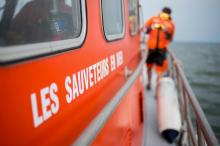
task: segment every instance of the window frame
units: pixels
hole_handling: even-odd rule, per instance
[[[125,22],[125,11],[124,0],[121,0],[122,4],[122,10],[121,8],[122,12],[122,23],[123,23],[122,25],[123,29],[122,27],[122,32],[117,34],[110,35],[105,32],[104,25],[104,18],[103,13],[103,9],[102,5],[103,3],[102,1],[104,0],[100,0],[101,2],[100,1],[101,16],[102,30],[103,30],[106,41],[110,41],[109,42],[121,39],[123,39],[125,35],[125,27],[126,29]]]
[[[2,64],[10,62],[16,62],[16,61],[28,59],[37,57],[38,56],[42,56],[56,53],[68,50],[71,50],[82,45],[83,44],[86,37],[87,29],[87,24],[86,5],[86,1],[84,0],[80,0],[80,5],[81,9],[80,13],[81,17],[81,30],[80,35],[76,38],[67,39],[56,41],[41,42],[37,43],[30,44],[26,44],[2,47],[0,45],[0,64]]]
[[[137,27],[136,31],[131,31],[130,26],[130,20],[129,23],[129,32],[131,36],[136,36],[138,34],[139,30],[140,22],[140,18],[139,5],[139,0],[137,0]],[[130,17],[129,12],[129,0],[128,3],[128,19]]]

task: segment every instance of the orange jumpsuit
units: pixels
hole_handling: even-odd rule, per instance
[[[150,18],[146,23],[145,26],[147,28],[149,36],[148,39],[147,44],[149,51],[155,50],[158,49],[165,52],[166,53],[168,45],[172,41],[175,28],[174,24],[171,20],[171,19],[166,20],[160,17],[160,16]],[[158,74],[163,74],[168,68],[168,62],[166,58],[165,58],[162,63],[162,65],[159,65],[155,62],[154,61],[149,63],[148,61],[147,63],[147,65],[150,69],[155,63],[156,67],[156,70]],[[158,27],[159,25],[159,29]]]

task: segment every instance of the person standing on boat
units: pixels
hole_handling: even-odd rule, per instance
[[[167,51],[169,43],[173,40],[174,30],[175,32],[175,27],[171,17],[171,9],[167,7],[164,7],[161,13],[157,16],[152,17],[146,22],[145,26],[147,31],[146,33],[149,35],[147,43],[147,46],[149,50],[148,57],[146,61],[148,69],[148,83],[147,87],[150,91],[151,87],[151,83],[152,69],[155,65],[155,67],[157,74],[157,82],[163,74],[167,71],[168,67],[168,61],[166,58]]]

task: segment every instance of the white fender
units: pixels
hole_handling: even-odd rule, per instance
[[[178,135],[180,131],[181,127],[181,119],[177,92],[174,81],[170,78],[168,77],[164,77],[159,80],[158,87],[157,100],[158,104],[157,109],[158,107],[158,123],[159,131],[165,138],[168,142],[172,143]]]

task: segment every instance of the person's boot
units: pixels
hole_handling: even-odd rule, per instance
[[[149,84],[147,84],[147,90],[151,90],[151,85]]]

